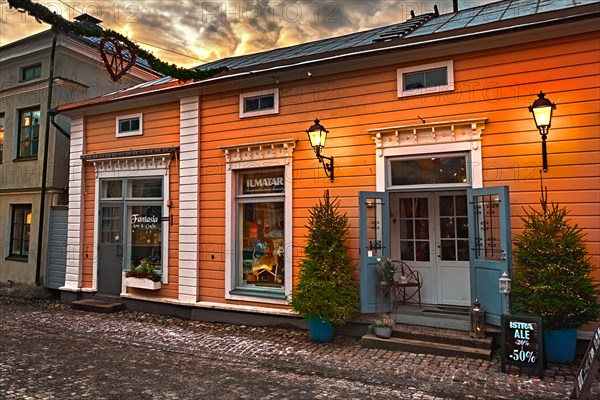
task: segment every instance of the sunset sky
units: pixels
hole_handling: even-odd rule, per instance
[[[84,11],[104,21],[102,26],[119,31],[162,59],[186,67],[190,67],[221,58],[252,53],[345,34],[404,21],[410,17],[410,11],[414,10],[417,15],[433,11],[433,5],[437,4],[441,15],[452,11],[452,0],[422,1],[375,0],[348,0],[326,1],[300,0],[256,1],[142,0],[44,1],[39,2],[70,20]],[[47,24],[39,24],[32,18],[9,8],[7,0],[0,0],[1,9],[0,46],[50,28]],[[493,0],[459,1],[460,9],[468,8],[492,2]]]

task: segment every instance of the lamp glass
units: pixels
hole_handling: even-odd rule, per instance
[[[327,133],[326,131],[320,129],[312,131],[308,131],[309,139],[312,147],[315,148],[322,148],[326,145],[325,144]]]
[[[550,125],[551,118],[552,112],[552,106],[545,106],[541,107],[537,107],[532,109],[535,121],[536,127],[546,127]]]

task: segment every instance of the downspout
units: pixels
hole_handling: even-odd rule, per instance
[[[45,207],[46,187],[46,182],[48,166],[49,141],[50,131],[50,117],[48,112],[46,118],[44,141],[44,151],[42,163],[42,177],[40,193],[41,193],[38,232],[36,267],[35,282],[36,286],[41,286],[41,268],[44,227]],[[52,43],[50,59],[50,64],[48,80],[47,107],[46,108],[47,111],[52,108],[52,98],[54,74],[54,65],[57,40],[58,34],[54,32]]]
[[[50,117],[50,121],[53,126],[68,139],[70,140],[70,134],[63,129],[55,120],[55,118],[59,113],[58,109],[52,108],[48,110],[48,114]]]

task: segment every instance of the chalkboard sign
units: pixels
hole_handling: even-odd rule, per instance
[[[590,390],[591,384],[595,377],[599,367],[600,361],[600,326],[598,326],[585,354],[576,376],[575,386],[570,397],[573,399],[586,399]]]
[[[538,369],[540,378],[543,378],[545,365],[544,359],[542,322],[540,317],[536,317],[509,315],[501,315],[501,366],[502,372],[506,372],[506,365],[513,365],[522,366]]]

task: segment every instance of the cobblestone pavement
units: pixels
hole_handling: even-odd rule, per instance
[[[500,362],[497,355],[490,361],[360,348],[359,339],[338,336],[329,344],[311,343],[308,332],[300,330],[243,326],[183,320],[177,318],[125,311],[113,314],[99,314],[76,311],[51,299],[40,300],[0,297],[0,399],[252,399],[492,399],[566,399],[571,391],[579,360],[573,365],[550,364],[544,379],[540,380],[534,372],[520,371],[514,367],[506,374],[500,372]],[[600,385],[596,380],[590,398],[600,398]]]

